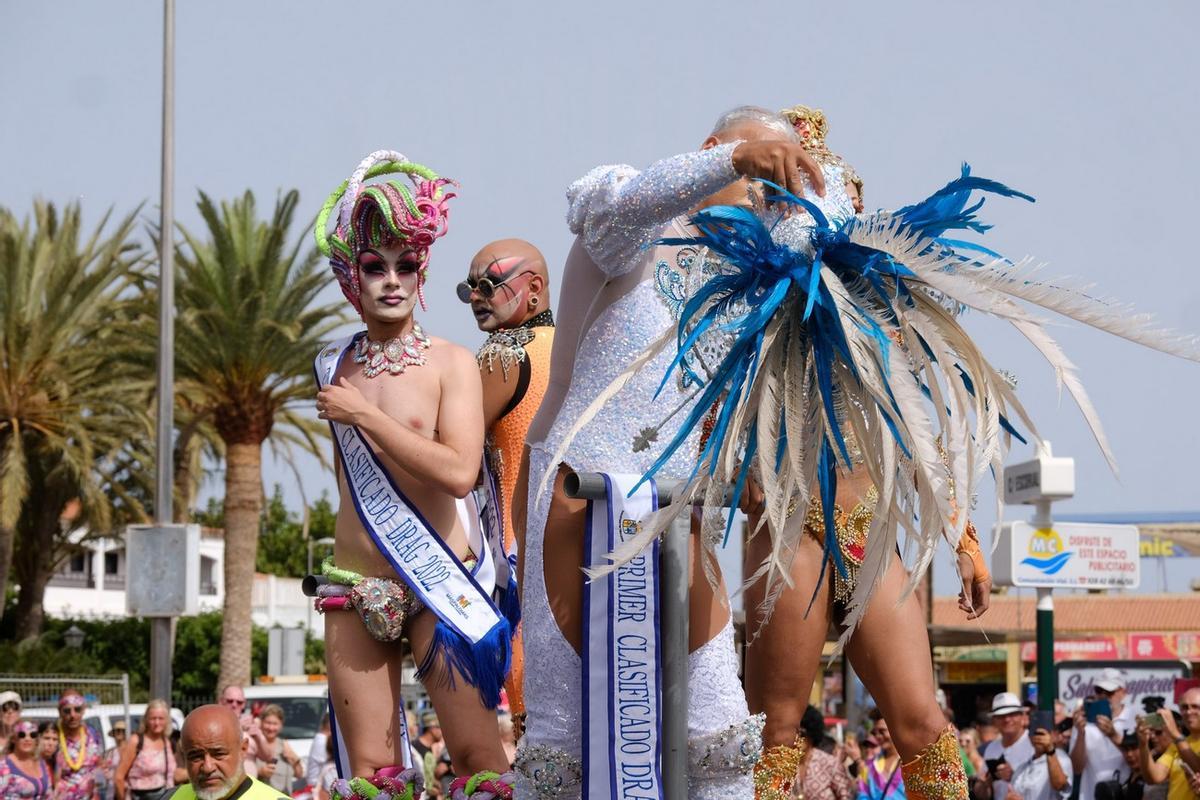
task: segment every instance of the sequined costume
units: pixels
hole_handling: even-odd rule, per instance
[[[519,327],[495,331],[481,348],[477,356],[480,367],[490,370],[501,369],[506,381],[511,371],[517,384],[509,406],[488,432],[486,451],[499,485],[500,507],[507,553],[515,553],[515,531],[512,520],[512,500],[527,432],[540,406],[549,382],[550,360],[555,330],[552,313],[548,309],[532,317]],[[513,643],[512,664],[506,688],[510,709],[514,715],[525,712],[523,685],[524,667],[523,638],[519,627]]]
[[[569,226],[579,237],[567,261],[562,283],[570,289],[560,301],[550,384],[540,412],[529,432],[531,459],[523,595],[528,723],[517,753],[518,798],[579,798],[581,774],[581,660],[561,633],[548,603],[543,568],[545,526],[552,493],[538,486],[555,458],[575,470],[640,473],[650,466],[685,414],[679,414],[642,450],[634,453],[633,442],[660,419],[659,409],[686,405],[689,395],[679,383],[670,383],[655,402],[654,393],[671,357],[669,353],[631,379],[599,413],[571,438],[570,431],[596,397],[634,358],[675,323],[669,298],[655,283],[656,266],[663,261],[675,262],[677,247],[642,248],[643,242],[684,232],[681,215],[705,197],[738,179],[731,162],[733,144],[662,160],[642,172],[626,166],[596,168],[569,189]],[[689,797],[699,800],[751,796],[750,772],[760,746],[761,718],[750,718],[738,676],[731,623],[719,635],[689,655]],[[683,454],[667,466],[664,477],[682,477],[691,464]]]

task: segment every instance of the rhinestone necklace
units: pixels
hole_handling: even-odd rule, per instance
[[[427,363],[426,352],[430,346],[430,341],[418,323],[414,323],[412,332],[382,342],[372,341],[364,335],[356,341],[353,358],[355,363],[363,365],[363,373],[366,378],[373,378],[382,373],[401,374],[410,366],[420,366]]]

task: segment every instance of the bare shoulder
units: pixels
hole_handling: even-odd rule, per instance
[[[466,370],[476,374],[478,367],[474,353],[465,347],[440,337],[430,336],[430,357],[438,363],[442,369],[455,373]]]

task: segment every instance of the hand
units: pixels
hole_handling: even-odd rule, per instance
[[[1194,795],[1200,798],[1200,773],[1193,772],[1188,779],[1188,785]]]
[[[1110,717],[1103,715],[1097,716],[1096,724],[1098,728],[1106,737],[1111,739],[1117,731]]]
[[[276,770],[276,762],[262,762],[259,767],[258,772],[258,780],[265,781],[272,777]]]
[[[752,513],[764,511],[765,502],[765,495],[760,484],[752,478],[748,477],[739,500],[739,508],[743,513],[748,515]]]
[[[854,762],[859,762],[862,757],[860,746],[856,739],[847,739],[843,747],[845,755]]]
[[[1145,722],[1143,717],[1140,716],[1137,718],[1136,733],[1140,744],[1149,746],[1153,732]]]
[[[733,168],[744,177],[768,179],[797,196],[803,197],[805,190],[801,175],[806,173],[818,196],[825,197],[824,178],[819,166],[800,144],[784,141],[747,141],[737,145],[732,154]]]
[[[1087,723],[1085,711],[1082,706],[1073,713],[1073,723],[1076,730],[1081,734],[1083,733]]]
[[[957,557],[959,571],[962,582],[962,590],[960,591],[958,604],[960,609],[967,614],[967,619],[974,619],[983,615],[989,607],[992,582],[990,577],[978,582],[975,581],[975,567],[970,555],[960,552]]]
[[[350,425],[358,425],[369,411],[373,408],[366,400],[358,388],[352,385],[344,375],[334,384],[330,384],[318,392],[316,403],[319,418]]]
[[[1180,731],[1175,721],[1173,713],[1166,709],[1162,709],[1159,714],[1163,721],[1163,728],[1170,738],[1173,741],[1181,736]]]
[[[1011,781],[1013,774],[1012,765],[1006,762],[998,765],[995,771],[995,774],[998,779],[1002,781]]]
[[[1051,734],[1044,729],[1039,728],[1030,739],[1037,754],[1048,754],[1053,753],[1055,748]]]
[[[1005,800],[1023,800],[1022,796],[1017,792],[1009,785]]]

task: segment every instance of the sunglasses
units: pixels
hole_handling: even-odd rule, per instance
[[[15,711],[20,710],[21,706],[17,702],[9,701],[0,706],[0,711],[7,712]]]
[[[85,711],[85,706],[81,705],[75,706],[61,706],[59,709],[60,713],[71,713],[80,715]]]
[[[18,730],[15,734],[16,739],[24,739],[26,738],[33,739],[37,738],[38,735],[35,728],[35,730]]]
[[[246,704],[246,700],[228,699],[222,700],[222,704],[229,706],[233,706],[244,707]]]
[[[469,303],[472,292],[478,293],[484,300],[490,300],[495,294],[497,288],[518,277],[528,274],[534,274],[534,270],[525,270],[498,281],[494,281],[488,277],[484,277],[477,280],[469,278],[457,284],[456,290],[459,300],[464,303]]]

